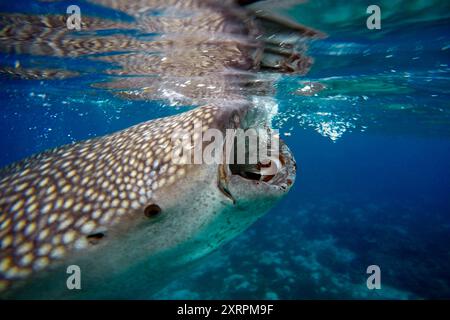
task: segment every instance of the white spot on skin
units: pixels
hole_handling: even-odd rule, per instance
[[[25,227],[25,221],[23,220],[19,221],[14,227],[14,231],[19,232]]]
[[[131,208],[136,210],[140,208],[140,203],[136,200],[135,200],[131,202]]]
[[[82,209],[82,212],[87,213],[91,211],[92,209],[92,205],[88,203],[89,204],[85,204]]]
[[[111,220],[112,216],[112,212],[111,211],[107,211],[109,212],[104,213],[101,218],[100,221],[101,224],[105,224]]]
[[[49,213],[52,208],[52,204],[50,203],[49,203],[45,205],[44,206],[41,210],[41,214],[45,214]]]
[[[62,222],[60,224],[58,227],[58,230],[63,230],[70,226],[72,224],[73,220],[73,219],[69,217],[67,218]]]
[[[58,216],[59,215],[55,213],[55,214],[50,215],[48,219],[48,223],[50,224],[57,220]]]
[[[158,187],[160,187],[160,188],[164,186],[166,182],[166,179],[165,178],[161,178],[158,182]]]
[[[128,208],[130,204],[128,200],[124,199],[126,200],[124,200],[121,202],[121,206],[124,208]]]
[[[66,209],[70,209],[68,208],[72,207],[73,203],[74,203],[74,199],[71,198],[67,199],[64,203],[63,208]]]
[[[52,248],[50,244],[44,244],[42,245],[41,245],[37,252],[38,252],[38,255],[43,256],[47,256],[51,249]]]
[[[88,242],[85,238],[81,238],[77,240],[74,245],[75,249],[80,250],[86,247],[87,247],[88,243]]]
[[[33,266],[34,269],[36,270],[40,270],[44,268],[49,265],[49,259],[46,257],[41,257],[36,260]]]
[[[53,258],[58,259],[64,256],[65,251],[64,247],[60,246],[59,246],[52,250],[50,256]]]
[[[12,263],[12,259],[9,257],[7,257],[0,260],[0,271],[3,272],[4,272],[9,269],[9,268]]]
[[[15,190],[18,192],[25,190],[28,186],[28,183],[26,182],[21,184],[17,186],[16,186]]]
[[[113,199],[112,203],[111,201],[111,206],[114,208],[118,207],[120,205],[120,201],[117,199]]]
[[[95,210],[92,214],[93,215],[91,215],[93,219],[98,219],[101,215],[102,214],[101,210],[97,209],[99,210]]]
[[[86,234],[87,234],[91,233],[94,229],[96,225],[95,224],[94,222],[90,221],[88,222],[82,226],[81,231]]]
[[[34,213],[34,212],[37,208],[37,203],[32,203],[34,204],[29,205],[26,210],[28,214],[30,214]]]
[[[70,230],[71,231],[67,231],[63,236],[63,243],[68,244],[72,242],[75,238],[76,234],[74,231]]]
[[[32,253],[29,253],[22,257],[22,260],[21,258],[20,262],[22,266],[26,266],[30,264],[33,260],[34,256]]]
[[[26,228],[24,233],[26,234],[24,235],[30,236],[36,229],[36,224],[34,223],[30,223]]]
[[[19,254],[23,254],[31,250],[33,246],[32,245],[31,243],[27,242],[23,244],[17,249],[17,253]]]
[[[0,248],[5,249],[8,247],[12,244],[12,241],[13,239],[11,235],[7,235],[1,242],[2,247]]]
[[[24,202],[21,198],[21,200],[19,200],[15,203],[11,209],[11,211],[15,212],[19,210],[19,209],[23,207]]]

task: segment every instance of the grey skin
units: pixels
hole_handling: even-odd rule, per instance
[[[71,298],[79,299],[94,298],[146,298],[159,289],[178,272],[242,232],[266,212],[287,193],[295,179],[295,162],[287,146],[281,142],[278,170],[274,176],[247,177],[246,171],[258,172],[258,167],[216,164],[187,164],[173,165],[167,143],[174,130],[183,127],[190,132],[194,121],[202,120],[206,128],[215,128],[224,133],[227,128],[269,127],[268,114],[246,103],[233,102],[232,106],[205,106],[171,117],[149,121],[110,135],[57,148],[29,158],[6,168],[0,174],[0,238],[2,245],[0,257],[0,279],[3,284],[2,298]],[[66,268],[73,263],[81,268],[81,290],[68,290],[66,286]]]

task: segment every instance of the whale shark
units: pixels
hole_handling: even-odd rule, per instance
[[[217,164],[173,163],[171,136],[179,128],[193,133],[196,120],[206,124],[202,130],[215,129],[223,133],[230,128],[250,128],[268,123],[267,113],[252,112],[253,105],[243,103],[226,107],[204,106],[170,117],[152,120],[106,136],[60,147],[36,155],[9,166],[0,173],[0,240],[2,248],[0,256],[0,281],[4,294],[15,298],[58,297],[74,298],[119,297],[123,294],[139,296],[139,288],[148,290],[167,273],[171,273],[199,257],[203,256],[243,231],[287,193],[295,180],[296,167],[294,158],[286,145],[281,141],[276,173],[265,176],[258,164],[229,164],[225,161]],[[82,290],[67,291],[65,267],[76,264],[82,271]]]
[[[0,51],[10,54],[90,60],[110,64],[104,71],[105,80],[91,84],[123,99],[166,100],[177,105],[193,106],[190,110],[168,117],[150,120],[108,135],[47,150],[0,169],[0,297],[6,299],[37,299],[146,298],[159,289],[170,279],[242,232],[274,206],[289,190],[295,181],[296,167],[294,156],[281,138],[274,157],[268,160],[278,170],[268,175],[264,163],[222,163],[175,163],[171,138],[178,129],[195,136],[195,123],[202,122],[202,132],[213,129],[224,135],[231,129],[260,129],[270,133],[273,110],[263,102],[274,94],[274,74],[306,72],[312,62],[294,44],[298,39],[320,37],[321,33],[284,18],[242,5],[247,1],[122,1],[92,0],[87,2],[126,14],[131,19],[115,20],[110,17],[89,16],[84,10],[81,32],[66,29],[65,16],[49,14],[2,13],[0,17]],[[0,68],[1,73],[24,79],[63,79],[80,75],[87,71],[53,68],[47,69],[29,63]],[[81,278],[81,290],[68,290],[67,282],[69,266],[78,266]],[[118,29],[133,32],[115,34]]]

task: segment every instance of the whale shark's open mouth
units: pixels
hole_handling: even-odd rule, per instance
[[[227,165],[232,175],[238,175],[245,179],[256,181],[278,186],[284,188],[288,187],[293,184],[296,168],[296,164],[291,152],[285,143],[280,138],[280,151],[278,155],[267,158],[264,162],[259,161],[254,164],[236,164],[234,163]]]
[[[230,180],[236,180],[236,178],[249,182],[254,186],[263,185],[284,191],[290,188],[294,184],[296,173],[296,163],[292,153],[284,142],[280,138],[279,153],[273,156],[269,157],[264,161],[259,161],[255,163],[243,163],[245,164],[233,163],[219,166],[219,189],[229,198],[235,203],[235,195],[233,195],[228,186]]]

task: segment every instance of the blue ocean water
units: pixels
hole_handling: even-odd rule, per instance
[[[353,4],[343,2],[316,1],[284,9],[294,20],[327,33],[327,38],[309,43],[308,54],[315,60],[310,72],[301,76],[284,76],[276,83],[278,110],[274,123],[295,155],[299,168],[296,183],[286,198],[248,230],[212,254],[151,298],[231,299],[236,298],[298,299],[379,298],[397,299],[420,298],[450,298],[450,66],[450,7],[447,1],[407,1],[381,2],[382,30],[368,30],[365,25],[367,2]],[[107,91],[90,88],[88,84],[96,80],[92,72],[78,77],[61,80],[20,80],[1,75],[0,162],[2,166],[48,148],[109,133],[143,121],[181,112],[186,108],[169,106],[161,102],[124,100],[113,96]],[[367,290],[368,265],[380,266],[382,289]],[[82,70],[91,68],[90,62],[45,58],[47,64],[77,64]],[[304,95],[298,90],[315,83],[321,83],[325,88],[316,94]],[[12,65],[22,57],[1,53],[1,65]],[[2,10],[15,11],[21,4],[3,5]],[[40,10],[41,3],[32,10]]]

